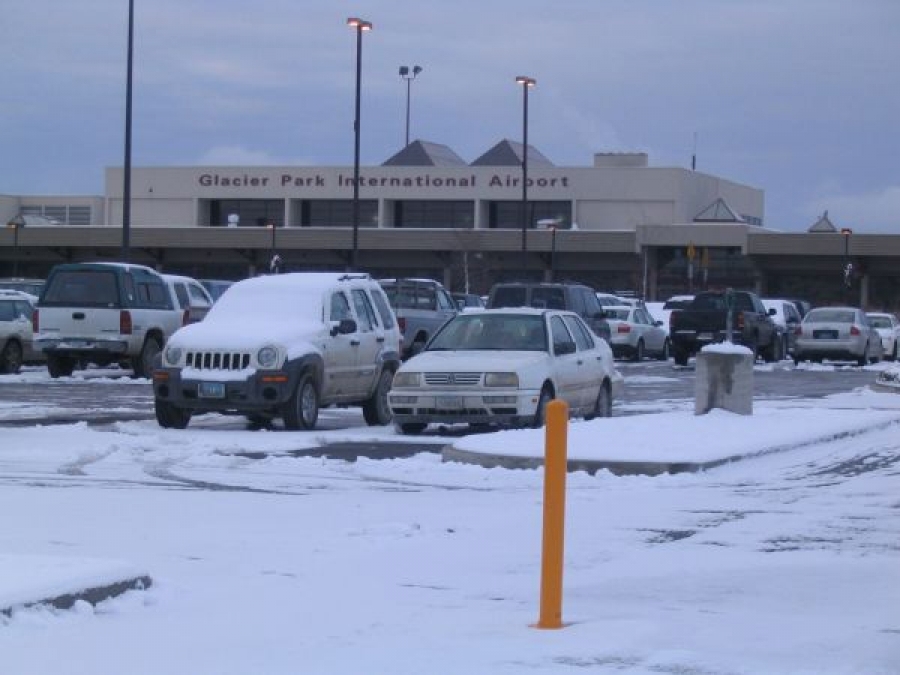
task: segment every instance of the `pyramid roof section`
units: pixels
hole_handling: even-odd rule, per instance
[[[521,166],[523,155],[523,144],[509,139],[503,139],[471,163],[472,166]],[[553,163],[529,143],[527,156],[529,166],[536,167],[555,167]]]
[[[723,198],[717,198],[714,202],[698,213],[694,218],[694,222],[724,222],[743,223],[745,222],[727,203]]]
[[[827,209],[822,215],[808,230],[808,232],[815,232],[836,233],[838,230],[829,218]]]
[[[441,166],[445,167],[462,166],[467,166],[466,162],[448,146],[441,144],[419,140],[415,140],[384,162],[382,166]]]

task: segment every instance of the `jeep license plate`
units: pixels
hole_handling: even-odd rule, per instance
[[[199,382],[198,395],[201,398],[221,399],[225,397],[225,384],[220,382]]]
[[[459,396],[440,396],[436,398],[436,408],[442,410],[452,410],[461,409],[463,406],[463,399]]]

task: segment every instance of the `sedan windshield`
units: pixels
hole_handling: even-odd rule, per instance
[[[461,314],[452,319],[434,338],[428,347],[427,351],[444,350],[501,350],[524,351],[547,351],[547,338],[543,317],[539,315],[479,314]]]

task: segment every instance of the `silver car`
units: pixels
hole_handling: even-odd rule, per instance
[[[626,357],[639,362],[646,356],[652,356],[665,361],[669,358],[669,341],[668,330],[661,320],[654,319],[646,308],[637,306],[606,306],[605,309],[610,327],[610,345],[615,357]]]
[[[898,346],[900,346],[900,321],[894,314],[878,312],[871,312],[866,314],[869,321],[879,334],[881,338],[884,356],[887,360],[896,361],[898,356]]]
[[[862,310],[852,307],[823,307],[812,309],[803,319],[798,329],[793,358],[795,364],[805,360],[820,362],[824,359],[837,360],[855,360],[860,366],[879,361],[882,356],[882,343],[879,335]]]

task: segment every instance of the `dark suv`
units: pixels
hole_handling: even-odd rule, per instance
[[[569,310],[579,314],[597,335],[610,342],[610,328],[604,311],[596,296],[595,291],[586,285],[573,283],[505,282],[496,284],[491,289],[486,307],[489,309],[509,307],[528,307]]]

